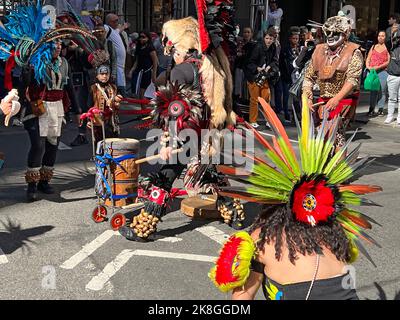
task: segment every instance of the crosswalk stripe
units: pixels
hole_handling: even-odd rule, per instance
[[[167,238],[162,238],[157,240],[157,241],[164,242],[168,242],[172,243],[179,242],[183,240],[182,238],[174,237],[165,237]]]
[[[2,249],[0,247],[0,264],[5,264],[9,262],[6,255],[4,253]]]
[[[188,260],[192,261],[211,262],[215,262],[217,258],[217,257],[202,255],[192,254],[188,254],[172,252],[159,251],[145,250],[135,250],[133,255],[142,256],[154,257],[167,258],[173,259]]]
[[[105,267],[97,276],[93,277],[91,281],[86,285],[86,290],[98,291],[103,289],[104,286],[115,274],[119,270],[125,265],[134,254],[134,251],[127,249],[121,252],[112,262],[108,263]]]
[[[185,260],[207,262],[211,263],[216,261],[217,257],[207,256],[203,255],[189,254],[170,252],[157,251],[147,250],[132,250],[126,249],[121,252],[114,260],[107,264],[105,268],[86,285],[86,290],[98,291],[103,289],[106,283],[127,263],[132,256],[142,256],[162,258],[179,259]]]
[[[227,240],[229,237],[230,236],[226,234],[220,230],[212,226],[204,226],[196,229],[196,230],[204,235],[220,244],[224,244]]]
[[[87,244],[77,253],[69,259],[63,263],[60,267],[64,269],[72,269],[88,257],[111,238],[113,236],[120,233],[111,230],[107,230],[91,242]]]

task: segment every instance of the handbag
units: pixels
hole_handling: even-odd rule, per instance
[[[368,91],[380,91],[381,86],[380,83],[379,77],[375,69],[371,69],[369,73],[364,82],[364,89]]]
[[[47,89],[46,86],[44,90],[42,93],[41,98],[38,99],[34,101],[31,101],[32,114],[38,117],[39,117],[45,114],[46,113],[46,109],[44,105],[44,101],[43,101],[45,93]]]

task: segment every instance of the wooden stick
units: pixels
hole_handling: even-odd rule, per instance
[[[124,206],[121,207],[122,210],[130,210],[128,209],[136,210],[140,209],[144,207],[144,203],[135,203],[133,204],[132,204]]]
[[[319,102],[315,104],[314,104],[311,106],[312,108],[326,104],[326,102]]]
[[[154,160],[160,159],[160,154],[152,156],[145,158],[139,159],[135,161],[135,164],[139,164],[147,162]],[[177,149],[172,151],[172,155],[175,154],[177,154],[185,150],[182,147],[181,149]]]

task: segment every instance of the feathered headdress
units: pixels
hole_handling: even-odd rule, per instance
[[[191,128],[200,132],[200,123],[202,116],[202,108],[204,104],[204,101],[201,93],[184,85],[173,84],[169,81],[166,86],[160,86],[155,94],[155,98],[150,103],[154,109],[152,113],[153,120],[158,127],[168,130],[171,123],[174,125],[175,134],[179,134],[180,131],[185,128]]]
[[[98,68],[100,66],[104,64],[109,64],[110,55],[102,48],[99,42],[95,36],[87,37],[83,34],[76,32],[73,37],[75,42],[83,49],[89,54],[88,61],[94,68]],[[65,4],[67,11],[63,12],[63,14],[58,17],[58,23],[61,27],[65,27],[76,28],[84,31],[88,34],[92,34],[92,31],[88,27],[82,20],[80,16],[77,14],[69,3],[65,1]],[[67,19],[68,23],[66,24],[61,21]]]
[[[349,146],[355,135],[348,140],[345,146],[332,156],[335,138],[339,123],[339,118],[329,121],[327,111],[321,125],[315,133],[313,120],[307,104],[307,98],[303,96],[303,105],[301,127],[296,118],[299,138],[299,159],[296,155],[284,127],[268,103],[264,99],[258,98],[264,113],[274,132],[272,142],[268,141],[247,123],[249,129],[253,131],[256,138],[265,149],[265,154],[270,162],[244,152],[243,154],[255,162],[251,171],[223,166],[218,167],[219,171],[226,174],[233,179],[243,182],[246,186],[240,187],[221,187],[221,195],[269,205],[279,205],[286,204],[288,208],[287,213],[293,216],[295,220],[312,228],[325,223],[334,218],[341,224],[350,244],[351,263],[357,258],[359,250],[375,265],[360,241],[360,239],[379,246],[377,242],[364,232],[364,229],[372,229],[371,223],[377,222],[349,206],[370,205],[378,205],[373,202],[364,198],[363,195],[380,191],[382,187],[370,185],[352,184],[348,182],[358,171],[366,165],[368,158],[358,160],[360,144],[346,156]],[[222,261],[229,261],[233,275],[235,272],[234,260],[238,266],[242,259],[238,251],[233,260],[220,257],[215,268],[210,274],[211,278],[221,290],[225,290],[229,284],[217,279],[225,279],[217,273],[227,269]],[[225,246],[220,255],[230,251],[231,239]],[[246,279],[238,278],[234,281],[244,283]]]
[[[236,46],[235,28],[234,19],[234,13],[233,0],[196,0],[196,5],[198,18],[201,47],[202,52],[206,52],[210,47],[217,48],[221,45],[228,56],[230,56],[232,51]]]
[[[35,78],[39,83],[49,79],[46,70],[48,66],[52,64],[52,56],[54,48],[53,41],[78,35],[83,38],[88,39],[96,39],[89,31],[73,26],[62,26],[56,29],[51,29],[51,19],[43,8],[41,1],[37,1],[36,5],[32,3],[18,6],[6,16],[7,20],[4,27],[0,27],[0,59],[7,61],[6,66],[6,79],[5,81],[7,89],[12,88],[11,77],[11,71],[16,64],[22,67],[32,65],[35,72]]]
[[[210,106],[211,112],[210,127],[221,129],[225,125],[229,126],[235,123],[237,117],[232,110],[232,100],[233,84],[230,61],[228,57],[236,50],[234,48],[236,44],[234,33],[235,29],[233,21],[233,11],[232,0],[220,1],[222,0],[195,0],[198,16],[198,20],[191,17],[177,20],[170,20],[163,25],[163,41],[166,54],[170,54],[173,47],[182,52],[188,52],[195,49],[201,55],[202,65],[200,71],[202,89],[206,103]]]

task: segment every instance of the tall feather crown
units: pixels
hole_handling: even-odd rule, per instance
[[[29,1],[27,5],[19,5],[6,16],[7,21],[2,28],[0,25],[0,59],[7,60],[6,71],[10,72],[15,63],[21,67],[33,66],[35,73],[35,78],[39,83],[45,81],[49,80],[46,69],[52,64],[54,45],[55,40],[71,37],[75,35],[84,39],[96,39],[88,30],[75,26],[62,26],[56,29],[53,29],[51,18],[44,9],[41,1],[34,2]],[[83,41],[87,44],[88,40]]]
[[[365,233],[364,229],[372,229],[371,223],[377,222],[351,207],[363,205],[378,206],[375,202],[365,199],[363,195],[380,191],[381,187],[372,185],[352,184],[348,181],[369,162],[368,158],[358,159],[361,144],[348,153],[351,141],[355,138],[356,133],[349,139],[344,147],[332,154],[339,123],[339,117],[329,121],[327,111],[319,128],[315,130],[313,119],[307,103],[307,99],[304,95],[301,125],[297,122],[299,141],[299,151],[300,157],[296,156],[294,149],[282,124],[268,103],[264,99],[258,98],[264,113],[274,132],[271,143],[247,123],[247,128],[253,131],[256,138],[265,149],[266,160],[243,153],[254,162],[252,170],[238,170],[223,166],[219,166],[219,170],[234,179],[244,182],[244,187],[225,187],[220,191],[222,195],[270,205],[287,204],[289,214],[293,215],[294,219],[300,223],[313,227],[324,224],[333,219],[339,222],[351,243],[353,250],[360,250],[373,263],[359,239],[379,246],[377,242]]]

